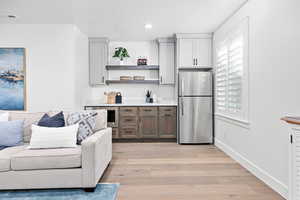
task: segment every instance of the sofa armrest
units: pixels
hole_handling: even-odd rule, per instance
[[[83,187],[89,188],[91,187],[95,187],[112,158],[112,128],[107,128],[97,132],[91,136],[87,138],[81,143],[82,147],[82,183]]]

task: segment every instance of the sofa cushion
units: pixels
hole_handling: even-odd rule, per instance
[[[9,113],[7,112],[3,112],[5,113],[0,113],[0,122],[3,121],[8,121],[9,117]]]
[[[19,146],[19,145],[23,144],[23,127],[24,121],[22,120],[15,120],[13,121],[6,121],[0,122],[0,146],[5,147]]]
[[[66,120],[68,125],[79,124],[79,127],[77,135],[77,144],[81,144],[82,141],[89,136],[93,134],[95,129],[96,123],[95,121],[96,119],[97,112],[90,111],[92,112],[86,111],[82,111],[84,112],[78,112],[70,113],[67,119]]]
[[[11,158],[11,170],[27,170],[50,169],[55,169],[76,168],[81,167],[81,146],[77,146],[76,148],[70,148],[48,149],[36,149],[32,150],[30,149],[26,149],[15,154]]]
[[[64,127],[52,128],[54,127],[43,127],[35,125],[32,125],[32,134],[29,147],[31,149],[40,149],[61,148],[75,148],[77,147],[76,143],[77,139],[77,133],[79,125],[75,124],[70,126]]]
[[[51,127],[64,127],[65,125],[65,121],[63,112],[62,111],[58,113],[53,116],[50,117],[47,113],[39,120],[38,125],[38,126]]]
[[[92,111],[97,112],[96,119],[96,126],[94,132],[96,132],[103,129],[107,128],[107,110],[105,109],[101,109],[97,110],[94,110]],[[73,111],[63,111],[65,117],[65,121],[67,119],[72,112]],[[60,111],[52,111],[48,112],[49,115],[51,116],[55,115],[55,114]],[[89,111],[91,111],[90,109]],[[67,125],[67,122],[66,123]]]
[[[97,112],[96,119],[96,126],[94,131],[96,132],[97,131],[107,128],[107,110],[103,109],[99,110],[95,110],[93,111]]]
[[[30,142],[31,134],[31,126],[32,124],[36,124],[45,113],[43,112],[34,112],[14,111],[10,111],[9,114],[10,120],[24,120],[24,127],[23,140],[25,143],[29,143]]]
[[[45,112],[35,112],[17,111],[9,111],[9,119],[12,120],[24,120],[24,130],[23,139],[24,143],[28,143],[30,142],[31,134],[31,125],[33,124],[37,124],[38,122],[42,117],[45,113]],[[94,110],[99,114],[97,115],[96,116],[96,124],[95,131],[98,131],[107,128],[107,112],[104,108],[100,110]],[[58,113],[60,111],[49,111],[51,112],[47,112],[50,116],[52,116]],[[71,112],[69,111],[63,111],[65,118],[66,119]],[[4,111],[0,111],[0,113],[4,113]]]
[[[67,124],[67,121],[66,120],[69,115],[71,112],[72,111],[65,111],[64,109],[63,113],[65,121],[65,124]],[[54,111],[56,110],[52,111],[54,110],[47,112],[47,114],[51,117],[52,117],[61,111]]]
[[[0,151],[0,172],[8,171],[11,170],[11,156],[25,149],[29,145],[24,145],[20,146],[10,147],[4,149]]]

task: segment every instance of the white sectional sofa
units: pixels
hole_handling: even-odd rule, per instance
[[[99,110],[97,117],[97,126],[100,130],[87,138],[79,145],[75,148],[47,149],[36,149],[32,150],[27,148],[30,138],[31,131],[30,128],[32,123],[36,123],[44,113],[14,112],[10,112],[10,120],[25,119],[24,136],[24,145],[15,147],[11,147],[0,150],[0,190],[23,189],[35,189],[58,188],[83,188],[87,191],[93,191],[112,158],[112,132],[111,128],[107,128],[106,115],[106,110]],[[68,113],[64,113],[66,118]]]

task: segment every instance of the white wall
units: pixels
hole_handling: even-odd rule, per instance
[[[88,39],[86,35],[82,34],[76,26],[69,24],[0,24],[0,47],[26,47],[26,60],[27,106],[27,110],[32,111],[63,110],[67,110],[82,109],[86,102],[98,100],[99,104],[104,101],[104,97],[103,93],[106,91],[120,91],[125,98],[144,98],[146,89],[150,89],[161,98],[170,99],[174,99],[174,86],[162,86],[149,84],[135,85],[128,85],[124,84],[94,87],[89,87],[88,52]],[[110,42],[110,50],[111,54],[116,46],[124,46],[128,48],[131,58],[127,62],[130,64],[135,64],[136,58],[140,56],[146,56],[149,60],[149,64],[158,64],[158,48],[155,41],[123,42],[115,42]],[[151,73],[154,77],[159,75]],[[111,60],[112,64],[116,61]]]
[[[80,91],[84,91],[86,76],[84,72],[88,70],[87,66],[88,62],[87,57],[87,38],[73,25],[50,25],[24,24],[20,25],[8,24],[0,24],[0,47],[22,47],[26,48],[26,73],[27,95],[27,110],[32,111],[39,111],[58,110],[62,109],[67,110],[77,109],[81,102]],[[82,80],[77,77],[80,72],[85,79]]]
[[[143,100],[145,98],[146,90],[150,90],[154,93],[160,98],[167,100],[175,100],[174,91],[175,90],[174,85],[165,85],[143,84],[111,84],[111,85],[92,87],[90,89],[90,97],[85,101],[89,102],[89,101],[102,103],[106,101],[104,94],[104,92],[114,91],[121,92],[123,97],[126,99],[130,99],[134,98]],[[159,65],[158,56],[158,45],[156,41],[110,41],[109,46],[109,64],[120,64],[116,58],[112,58],[114,51],[116,47],[125,47],[128,51],[130,58],[124,59],[124,64],[133,65],[137,65],[137,58],[142,57],[146,57],[148,60],[148,65]],[[122,70],[120,71],[109,71],[108,74],[109,79],[119,79],[120,75],[144,75],[148,79],[159,79],[158,71],[135,71]]]
[[[73,66],[75,67],[75,84],[74,82],[75,88],[75,99],[74,97],[75,105],[75,109],[83,109],[83,107],[85,103],[86,98],[90,96],[89,89],[89,65],[88,67],[89,54],[88,37],[84,34],[75,26],[73,27],[74,33],[74,41],[73,45],[74,57],[73,62],[74,62]]]
[[[299,102],[300,98],[299,87],[300,61],[299,57],[300,47],[300,39],[299,14],[300,2],[296,0],[249,0],[247,4],[232,17],[215,32],[215,39],[222,37],[231,27],[239,22],[247,16],[250,16],[249,35],[250,40],[249,57],[250,61],[249,70],[250,79],[249,86],[249,113],[250,125],[248,126],[219,118],[216,119],[215,131],[216,137],[216,145],[223,149],[260,178],[284,196],[287,196],[288,174],[288,146],[289,138],[287,125],[280,120],[281,117],[290,114],[300,115],[300,109]]]

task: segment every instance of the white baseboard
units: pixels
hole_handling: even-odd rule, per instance
[[[215,139],[215,145],[240,164],[254,175],[261,180],[278,193],[283,197],[286,199],[288,198],[288,187],[284,184],[275,178],[273,177],[265,171],[260,168],[237,152],[229,146],[217,139]]]

